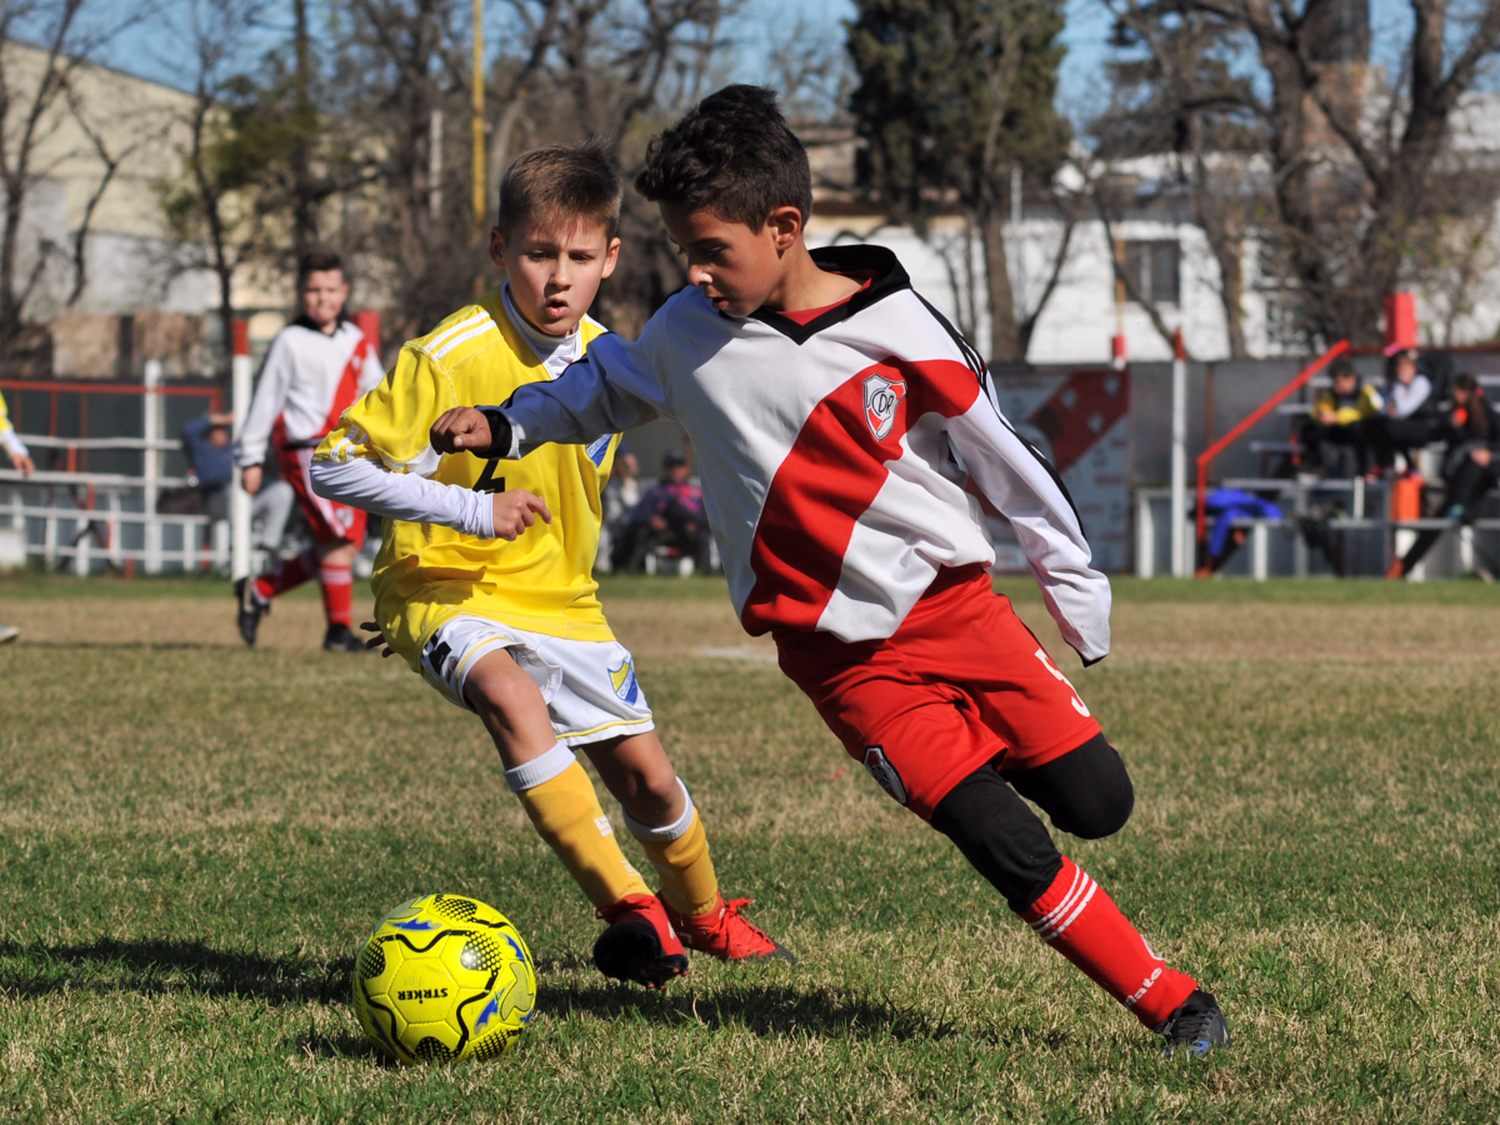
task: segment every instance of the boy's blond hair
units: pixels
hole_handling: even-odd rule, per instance
[[[509,240],[517,228],[551,220],[583,220],[602,224],[608,238],[615,237],[619,221],[623,183],[602,142],[592,138],[578,145],[555,144],[524,152],[509,166],[500,185],[497,225],[503,237]]]

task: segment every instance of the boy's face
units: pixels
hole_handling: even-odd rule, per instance
[[[687,256],[689,282],[702,290],[715,309],[731,317],[744,318],[763,306],[780,309],[779,294],[784,278],[785,254],[800,238],[803,218],[796,207],[778,207],[758,231],[743,223],[724,219],[705,208],[691,209],[682,203],[662,202],[659,209],[672,240]]]
[[[324,331],[330,331],[335,327],[351,290],[340,269],[311,271],[303,281],[300,298],[304,314]]]
[[[576,329],[594,300],[600,283],[614,272],[621,240],[609,237],[604,224],[580,219],[563,219],[518,226],[508,240],[497,226],[491,230],[490,259],[506,271],[515,308],[536,328],[549,335],[567,336]]]

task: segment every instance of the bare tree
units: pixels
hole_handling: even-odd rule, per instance
[[[0,189],[3,193],[3,226],[0,230],[0,359],[12,360],[35,344],[34,334],[27,331],[26,308],[42,277],[48,257],[44,248],[23,271],[22,225],[28,200],[44,169],[37,168],[40,146],[55,132],[65,113],[71,78],[124,24],[99,21],[84,9],[86,0],[0,0]],[[23,34],[39,44],[35,48],[19,42]]]
[[[1193,12],[1212,22],[1219,41],[1237,34],[1253,45],[1262,73],[1236,90],[1209,91],[1226,105],[1253,116],[1268,165],[1266,188],[1269,212],[1263,225],[1308,339],[1348,337],[1361,344],[1379,340],[1382,297],[1421,272],[1422,259],[1435,257],[1447,228],[1494,205],[1500,185],[1490,168],[1453,146],[1452,122],[1478,81],[1484,63],[1500,49],[1500,0],[1478,0],[1460,15],[1444,0],[1409,0],[1411,23],[1401,65],[1388,72],[1368,64],[1368,9],[1345,0],[1309,0],[1299,7],[1276,0],[1118,0],[1113,7],[1123,26],[1160,62],[1167,31]]]
[[[248,217],[254,208],[249,196],[255,180],[253,168],[248,170],[228,135],[223,102],[229,93],[246,82],[241,47],[263,12],[263,0],[192,0],[188,7],[193,96],[185,123],[186,150],[182,152],[184,178],[165,182],[162,202],[170,227],[185,243],[173,266],[179,270],[207,268],[215,274],[218,291],[218,327],[225,375],[233,351],[234,283],[236,273],[250,256],[256,240]]]

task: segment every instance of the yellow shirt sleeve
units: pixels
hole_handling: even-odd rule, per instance
[[[430,428],[442,413],[459,405],[449,373],[425,351],[408,343],[401,351],[397,364],[376,387],[368,392],[342,415],[338,426],[325,437],[313,456],[316,461],[344,461],[354,458],[381,459],[392,471],[430,473],[437,467],[438,456],[430,447]]]

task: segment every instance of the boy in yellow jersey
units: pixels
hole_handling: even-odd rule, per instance
[[[601,280],[615,268],[621,181],[599,147],[589,144],[542,148],[519,156],[501,183],[498,223],[491,233],[491,259],[507,271],[508,282],[403,348],[395,370],[351,408],[317,449],[311,473],[318,494],[385,516],[383,544],[372,580],[377,628],[384,642],[447,699],[476,712],[497,744],[509,787],[608,925],[594,947],[594,961],[603,974],[657,988],[688,969],[684,946],[728,960],[791,956],[739,913],[748,900],[727,901],[720,895],[701,820],[660,744],[629,652],[616,642],[599,605],[591,572],[598,544],[601,500],[620,435],[582,446],[554,445],[516,462],[440,456],[429,445],[429,429],[441,413],[466,402],[503,402],[522,384],[555,378],[604,329],[586,316]],[[625,812],[625,824],[641,844],[663,884],[654,896],[624,855],[573,748],[582,747]]]

